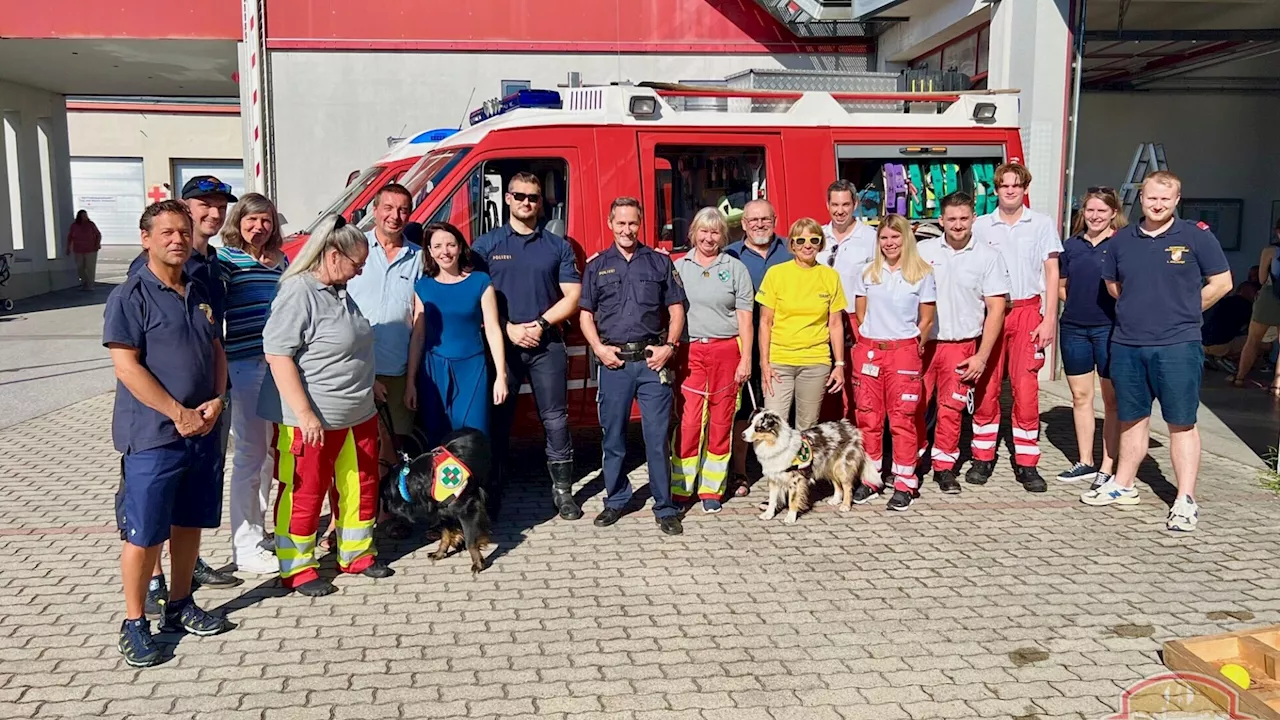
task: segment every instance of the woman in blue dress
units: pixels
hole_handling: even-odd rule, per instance
[[[505,357],[496,293],[486,272],[474,272],[469,248],[461,232],[450,223],[438,222],[424,227],[423,277],[416,283],[409,368],[418,368],[418,383],[408,383],[405,394],[406,406],[416,411],[431,446],[452,431],[468,426],[489,433],[490,407],[504,403],[508,394]],[[489,362],[485,353],[486,341],[497,371],[490,385]]]

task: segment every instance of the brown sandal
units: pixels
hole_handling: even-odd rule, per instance
[[[732,480],[734,487],[733,493],[735,497],[746,497],[750,492],[750,482],[748,477],[743,473],[734,473]]]

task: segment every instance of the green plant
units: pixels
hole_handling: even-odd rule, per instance
[[[1270,447],[1263,457],[1266,464],[1266,468],[1258,471],[1258,478],[1261,485],[1265,488],[1280,494],[1280,469],[1278,469],[1278,462],[1280,462],[1280,450],[1276,447]]]

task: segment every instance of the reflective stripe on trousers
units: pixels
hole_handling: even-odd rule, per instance
[[[973,459],[992,462],[996,455],[997,435],[1001,417],[1000,396],[1002,382],[1007,368],[1013,398],[1012,425],[1014,429],[1015,465],[1033,467],[1038,464],[1040,453],[1038,445],[1039,417],[1038,373],[1045,363],[1045,352],[1034,347],[1030,335],[1042,322],[1039,297],[1016,301],[1006,317],[1003,331],[995,344],[985,372],[975,390],[975,409],[973,415]]]
[[[682,353],[677,370],[680,383],[678,396],[679,420],[672,441],[672,495],[680,499],[687,499],[693,494],[695,478],[699,479],[697,493],[700,499],[721,499],[725,493],[732,444],[731,439],[734,415],[740,394],[735,379],[736,368],[741,359],[741,350],[737,337],[704,341],[693,340]]]
[[[303,444],[301,431],[295,427],[275,425],[274,444],[277,451],[276,476],[280,484],[276,505],[276,553],[280,563],[282,583],[289,589],[318,578],[314,554],[321,505],[331,486],[337,488],[338,506],[335,511],[338,530],[339,570],[350,573],[359,573],[373,563],[376,552],[371,542],[377,507],[378,470],[377,459],[378,441],[377,416],[351,428],[325,431],[323,444],[319,447]]]

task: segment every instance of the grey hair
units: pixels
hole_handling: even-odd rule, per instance
[[[327,251],[333,249],[349,257],[360,247],[368,248],[368,239],[364,234],[338,214],[330,214],[322,220],[283,275],[281,282],[295,276],[314,271],[319,268]]]
[[[728,240],[729,233],[727,224],[724,217],[716,207],[704,207],[695,214],[690,224],[688,239],[692,245],[698,231],[704,227],[716,230],[720,233],[720,241],[719,246],[722,250]]]

